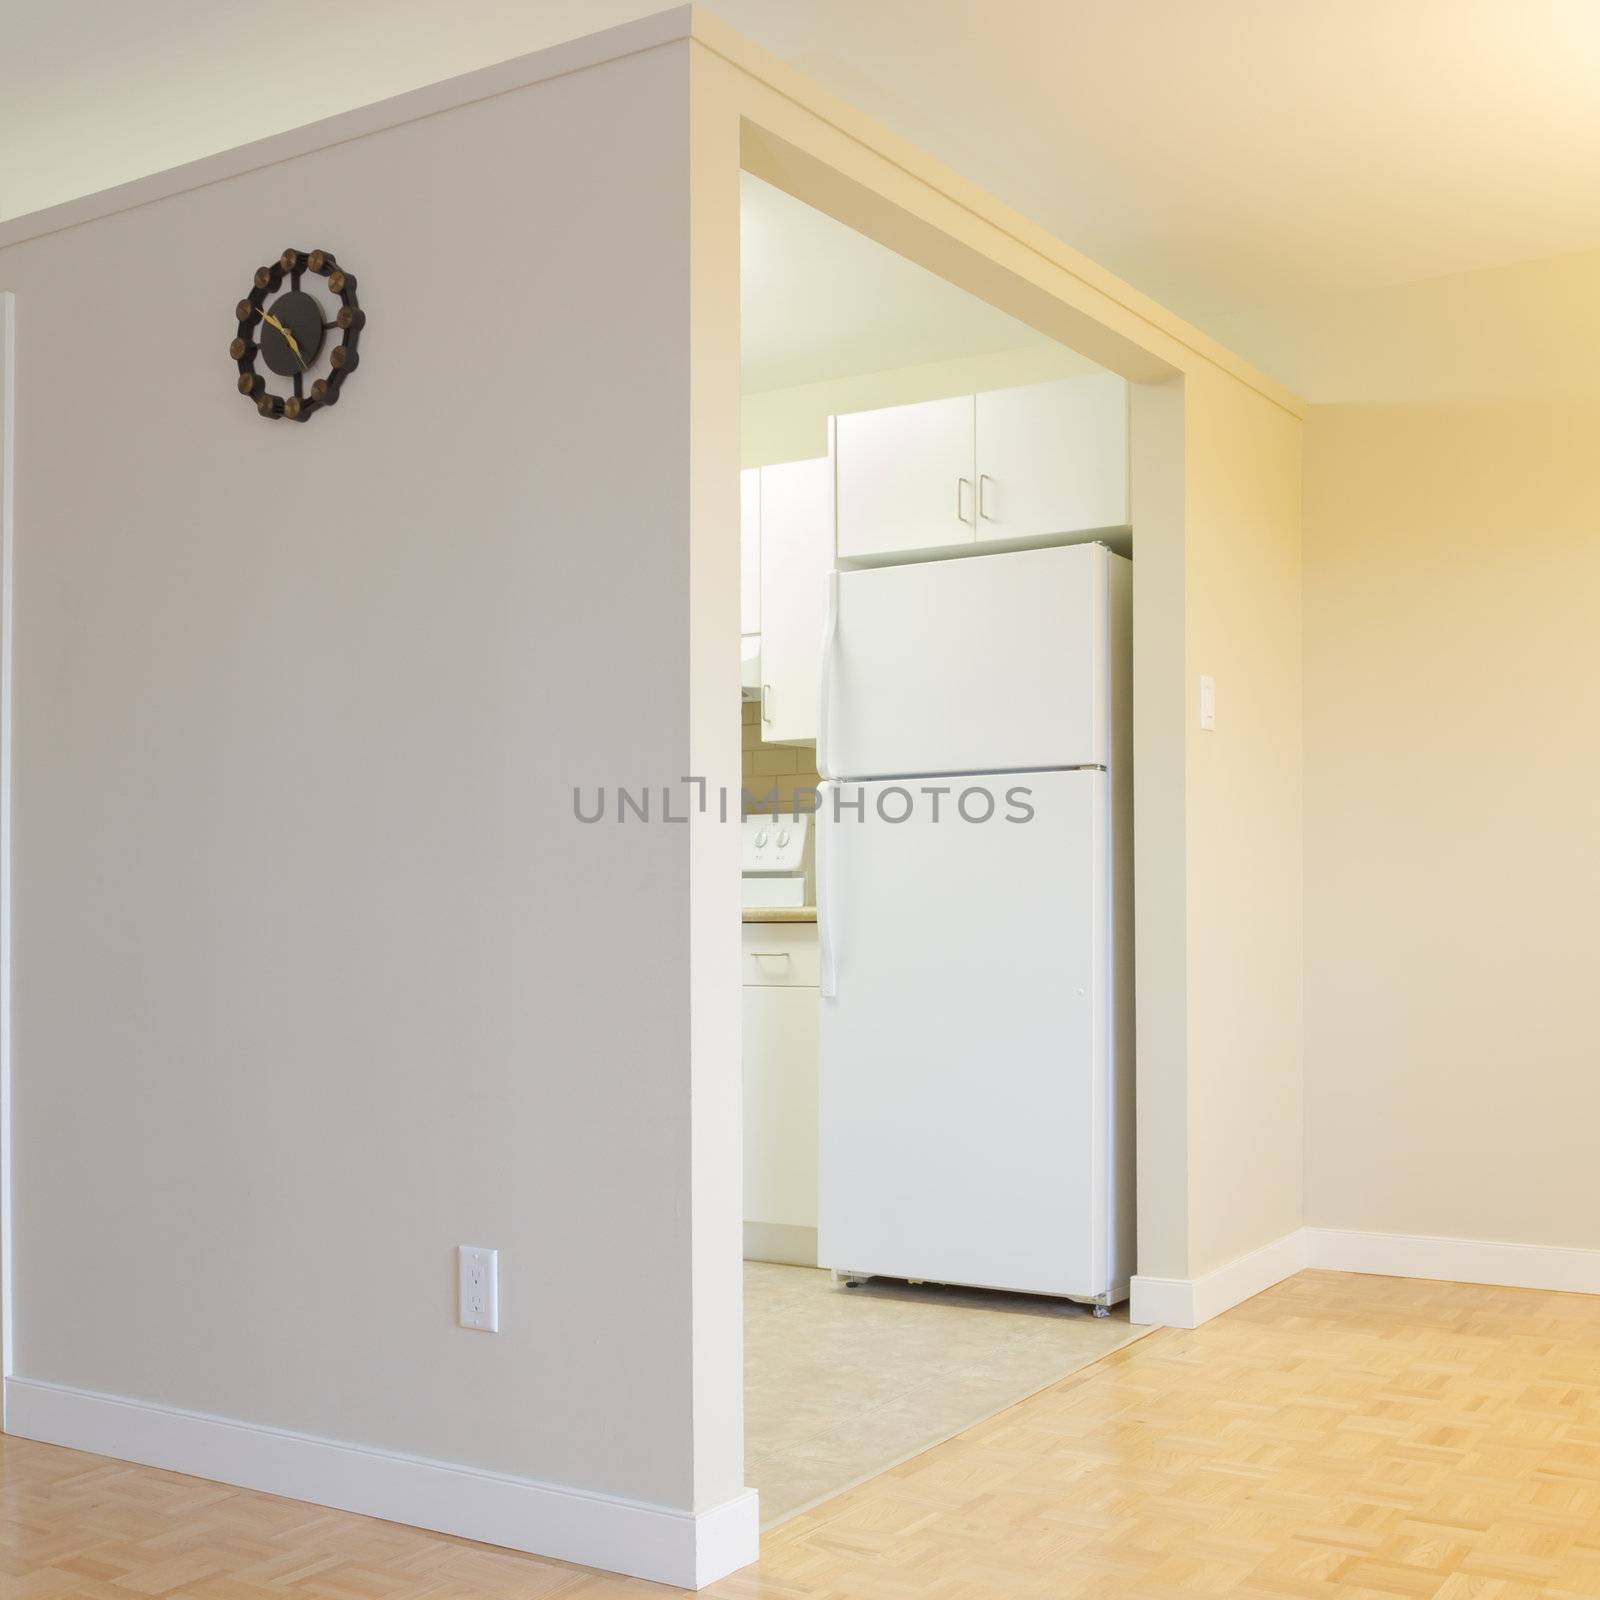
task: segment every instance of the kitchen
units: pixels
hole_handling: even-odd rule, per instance
[[[747,175],[744,186],[745,468],[741,476],[744,1043],[747,1468],[770,1524],[967,1426],[1134,1337],[1124,1307],[1132,1264],[1131,511],[1128,385]]]

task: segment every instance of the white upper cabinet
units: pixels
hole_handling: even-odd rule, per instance
[[[1094,373],[1029,386],[839,416],[835,421],[835,465],[837,492],[837,554],[843,562],[945,553],[982,542],[1056,539],[1130,526],[1128,385],[1114,374]]]
[[[838,416],[835,426],[838,555],[842,558],[868,557],[970,544],[975,540],[977,489],[974,468],[975,398],[971,395]]]
[[[741,635],[759,634],[762,625],[760,604],[761,564],[760,468],[741,470],[740,479],[741,545],[740,562]]]
[[[1091,374],[1032,386],[977,394],[976,400],[977,539],[1016,540],[1119,527],[1129,524],[1128,385],[1112,374]]]
[[[761,468],[762,739],[770,742],[814,741],[818,728],[821,659],[828,577],[833,561],[832,473],[830,460],[823,458]]]

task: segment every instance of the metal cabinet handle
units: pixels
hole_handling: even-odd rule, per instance
[[[770,959],[787,961],[791,959],[790,952],[781,950],[749,950],[748,954],[757,959]]]
[[[987,497],[985,491],[985,486],[991,481],[990,474],[980,474],[978,478],[977,505],[977,514],[980,519],[993,520],[986,506]]]
[[[965,508],[966,502],[966,492],[972,488],[971,481],[964,477],[958,477],[957,508],[958,519],[964,523],[971,521],[967,515]]]
[[[770,684],[764,682],[761,688],[761,722],[770,724],[772,720],[770,708],[771,688]]]

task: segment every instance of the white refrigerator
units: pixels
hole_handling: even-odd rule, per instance
[[[878,1275],[1062,1296],[1106,1306],[1126,1298],[1133,1251],[1131,564],[1097,543],[835,573],[831,584],[818,755],[824,783],[816,833],[820,956],[819,1263],[847,1276]]]

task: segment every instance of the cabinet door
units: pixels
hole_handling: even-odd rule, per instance
[[[761,468],[762,537],[760,606],[762,622],[762,739],[789,742],[815,740],[818,728],[821,656],[826,610],[826,588],[832,563],[833,527],[831,462],[824,458]]]
[[[1129,523],[1128,389],[1125,380],[1110,374],[1092,374],[1038,385],[979,394],[976,398],[978,496],[977,539],[1013,539],[1124,527]]]
[[[744,1219],[750,1222],[814,1229],[817,1223],[818,996],[817,988],[746,986],[743,990],[744,1177]]]
[[[760,587],[761,577],[760,532],[760,468],[742,470],[740,477],[741,546],[740,553],[741,636],[761,632]]]
[[[959,397],[838,416],[835,427],[839,556],[845,559],[971,544],[975,539],[974,396]]]

